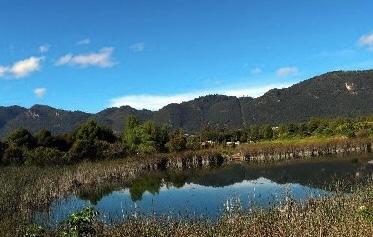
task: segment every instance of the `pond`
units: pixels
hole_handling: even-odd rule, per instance
[[[341,158],[331,157],[321,158],[305,161],[303,160],[262,165],[238,164],[225,165],[220,168],[193,170],[174,172],[158,172],[140,177],[129,185],[109,184],[89,190],[82,190],[76,194],[72,194],[66,198],[55,200],[52,204],[48,212],[34,212],[34,221],[47,226],[55,226],[71,214],[87,206],[93,206],[100,213],[99,218],[108,223],[118,222],[129,217],[141,215],[171,216],[175,218],[209,218],[213,220],[219,217],[229,206],[237,205],[244,209],[255,207],[267,208],[280,204],[290,197],[301,202],[313,197],[331,195],[337,181],[347,190],[350,184],[362,181],[368,176],[373,176],[373,166],[367,162],[373,159],[373,156],[350,156]]]

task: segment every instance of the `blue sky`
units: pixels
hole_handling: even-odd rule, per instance
[[[270,88],[285,87],[318,74],[333,70],[373,69],[373,2],[369,0],[316,0],[310,1],[288,0],[277,1],[261,0],[113,0],[100,1],[80,0],[49,1],[41,0],[0,0],[0,106],[19,105],[28,107],[34,104],[44,104],[64,109],[96,112],[108,107],[128,104],[136,108],[158,109],[168,103],[179,102],[203,95],[215,93],[242,96],[260,96]]]

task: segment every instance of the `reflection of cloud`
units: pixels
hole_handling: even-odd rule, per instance
[[[226,185],[231,189],[237,189],[254,187],[261,186],[265,187],[272,186],[278,186],[280,187],[281,185],[274,182],[268,179],[261,177],[260,178],[253,180],[243,180],[242,182],[238,182],[230,185]],[[204,190],[211,189],[209,190],[218,189],[216,188],[218,187],[205,186],[199,184],[191,183],[185,183],[182,189],[191,190],[195,189],[198,190]],[[170,188],[166,186],[162,186],[160,190],[165,191]],[[222,188],[223,187],[219,187],[218,188]]]

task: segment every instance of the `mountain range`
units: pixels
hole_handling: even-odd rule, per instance
[[[134,115],[141,121],[152,120],[159,124],[168,124],[173,128],[182,128],[186,131],[192,133],[207,127],[215,127],[231,129],[236,129],[255,124],[274,124],[305,121],[312,117],[332,118],[337,117],[368,116],[373,114],[373,69],[364,71],[341,71],[331,72],[306,80],[284,89],[272,89],[259,98],[210,95],[197,98],[193,100],[177,104],[170,104],[157,111],[143,110],[137,110],[128,106],[117,108],[109,108],[94,114],[77,111],[69,111],[58,109],[43,105],[35,105],[30,108],[25,108],[18,106],[0,107],[0,137],[4,137],[17,128],[22,127],[34,132],[44,128],[55,134],[70,132],[76,127],[90,119],[95,119],[99,124],[111,127],[118,135],[122,130],[129,115]]]

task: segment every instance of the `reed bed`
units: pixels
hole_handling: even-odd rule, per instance
[[[206,220],[172,220],[155,218],[131,219],[119,225],[113,226],[102,225],[98,224],[98,236],[191,236],[271,236],[368,236],[372,236],[373,232],[373,184],[357,189],[352,195],[340,194],[326,198],[313,199],[304,204],[300,204],[290,200],[283,205],[269,210],[256,209],[249,211],[238,211],[226,214],[216,223]]]

